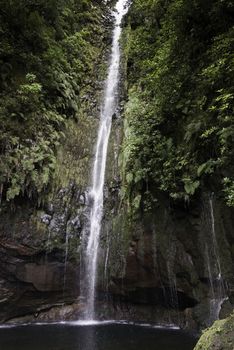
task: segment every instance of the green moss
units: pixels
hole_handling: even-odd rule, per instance
[[[217,350],[233,350],[234,346],[234,314],[231,315],[231,316],[226,319],[217,321],[213,324],[213,326],[203,332],[203,334],[200,339],[194,350],[208,350],[212,349]]]
[[[55,189],[68,186],[71,181],[76,182],[82,188],[88,185],[90,178],[90,169],[93,150],[96,133],[97,123],[95,119],[91,118],[86,115],[81,113],[78,123],[73,121],[68,122],[65,133],[66,137],[63,146],[59,149],[57,157],[56,167],[54,175],[54,185]]]

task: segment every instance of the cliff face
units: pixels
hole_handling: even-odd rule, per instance
[[[123,139],[119,160],[121,181],[120,196],[120,209],[115,212],[112,229],[115,238],[120,236],[122,250],[113,237],[113,249],[110,254],[111,290],[123,300],[133,302],[139,309],[141,305],[155,305],[161,309],[161,319],[172,318],[175,323],[189,324],[192,320],[195,327],[204,327],[217,318],[224,298],[231,297],[226,303],[226,309],[232,310],[233,295],[233,240],[232,171],[233,167],[232,156],[233,125],[231,101],[233,97],[230,77],[233,73],[230,63],[233,42],[231,38],[233,6],[228,2],[208,2],[150,1],[134,1],[129,13],[123,38],[126,98],[124,113]],[[160,319],[155,309],[150,317]]]
[[[108,292],[112,294],[113,300],[120,308],[120,314],[135,320],[139,319],[164,323],[175,323],[183,327],[194,328],[204,328],[212,323],[218,316],[221,309],[220,317],[229,314],[233,308],[233,254],[232,250],[233,242],[233,212],[219,199],[204,192],[202,197],[198,198],[188,205],[183,206],[173,205],[163,197],[160,198],[160,204],[149,213],[139,217],[130,223],[125,221],[123,214],[112,220],[113,225],[108,243]]]
[[[123,118],[113,115],[113,126],[109,149],[105,193],[105,211],[99,261],[98,310],[100,317],[172,323],[195,329],[207,327],[217,317],[222,304],[222,316],[229,314],[233,308],[234,298],[234,221],[232,203],[232,164],[230,94],[230,70],[228,53],[231,44],[229,30],[231,5],[224,1],[220,9],[218,2],[190,6],[187,1],[181,2],[147,1],[135,1],[125,23],[125,32],[122,42],[123,52],[120,111]],[[78,95],[67,100],[80,102],[73,118],[65,107],[66,120],[62,138],[54,151],[56,162],[49,185],[29,198],[29,187],[23,185],[15,199],[8,203],[11,183],[4,180],[3,198],[0,216],[0,322],[28,315],[27,320],[45,320],[76,319],[84,306],[84,301],[79,298],[81,256],[80,251],[81,234],[90,207],[89,188],[94,144],[97,132],[100,99],[107,61],[110,19],[106,8],[94,0],[98,14],[87,40],[94,37],[95,58],[85,72]],[[210,18],[218,18],[221,10],[222,14],[215,30]],[[217,58],[222,50],[224,56],[219,68]],[[212,89],[208,88],[205,81],[213,78]],[[223,126],[223,107],[227,118]],[[42,163],[33,166],[40,172]],[[34,178],[32,173],[27,173],[30,182]],[[55,113],[62,113],[59,105]]]
[[[0,320],[5,321],[14,317],[29,314],[36,314],[41,310],[47,310],[54,306],[76,301],[79,294],[79,249],[82,225],[85,218],[85,209],[88,202],[87,190],[89,184],[93,150],[96,136],[101,95],[106,70],[112,22],[109,7],[98,1],[84,2],[62,2],[51,8],[51,1],[34,4],[23,4],[19,2],[3,2],[2,6],[1,21],[8,30],[1,40],[10,50],[0,52],[2,75],[6,64],[9,67],[1,90],[1,107],[0,117],[3,128],[1,136],[0,187],[1,197],[0,222],[0,262],[1,266],[0,279],[0,301],[1,305]],[[32,25],[34,29],[29,31]],[[18,27],[22,29],[17,32]]]

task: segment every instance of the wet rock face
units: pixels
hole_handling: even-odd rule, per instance
[[[9,243],[3,247],[1,244],[0,261],[1,265],[0,278],[0,303],[1,307],[0,312],[0,321],[5,321],[13,317],[30,313],[34,313],[44,308],[48,308],[48,305],[55,305],[58,303],[62,303],[67,300],[71,301],[75,300],[78,292],[78,286],[79,276],[77,276],[77,270],[69,263],[66,268],[66,285],[64,285],[64,265],[62,258],[61,252],[53,252],[46,256],[40,251],[31,252],[27,247],[20,245],[18,248],[17,244]]]
[[[114,298],[119,297],[122,302],[128,303],[130,309],[134,304],[143,305],[153,305],[168,311],[178,310],[182,311],[189,327],[203,328],[210,324],[221,306],[225,298],[229,297],[229,314],[233,307],[232,301],[234,261],[233,251],[234,235],[234,225],[233,210],[226,207],[223,202],[208,193],[188,206],[173,206],[162,197],[159,206],[155,208],[153,212],[145,214],[134,222],[131,226],[115,225],[112,233],[114,237],[109,243],[109,276],[108,291]],[[115,240],[116,236],[121,242],[122,236],[128,241],[124,243],[126,248],[122,255],[126,255],[122,271],[117,266],[116,251],[120,251],[121,247],[117,246]],[[122,216],[119,221],[123,221]]]
[[[233,232],[234,222],[232,211],[215,198],[210,206],[210,197],[206,196],[200,201],[193,203],[188,207],[171,207],[169,203],[162,200],[160,205],[154,212],[137,219],[131,226],[126,224],[126,213],[117,211],[119,191],[119,186],[117,181],[106,189],[106,208],[100,250],[100,262],[98,295],[99,303],[99,318],[113,318],[168,323],[172,322],[188,328],[204,328],[208,324],[211,310],[209,303],[220,287],[219,267],[229,300],[224,303],[221,313],[225,318],[233,308]],[[17,317],[27,315],[28,321],[40,317],[43,321],[61,318],[76,319],[85,304],[75,304],[66,310],[58,305],[75,303],[79,295],[79,250],[82,228],[86,220],[90,202],[88,189],[81,191],[76,185],[72,184],[57,194],[53,202],[45,207],[44,211],[33,211],[30,207],[21,205],[19,210],[2,212],[0,223],[0,318],[1,322]],[[215,249],[214,233],[217,245]],[[217,264],[218,257],[220,266]]]
[[[54,263],[41,264],[41,265],[34,263],[24,263],[21,265],[17,265],[15,273],[16,278],[24,282],[32,284],[35,289],[42,292],[51,291],[58,291],[62,289],[62,285],[64,270],[63,264],[59,264],[52,262]]]
[[[34,210],[28,205],[19,204],[15,211],[8,209],[2,210],[0,218],[0,321],[5,321],[13,317],[31,313],[36,313],[41,310],[50,308],[54,305],[75,302],[79,292],[79,262],[77,258],[77,250],[79,246],[82,225],[85,194],[72,183],[68,188],[58,192],[52,204],[46,206],[44,210]]]
[[[64,265],[56,261],[49,263],[38,262],[36,257],[30,257],[36,262],[32,263],[26,263],[22,258],[18,257],[13,259],[8,256],[6,265],[3,272],[1,272],[0,287],[0,293],[1,297],[0,301],[1,305],[0,316],[0,321],[3,322],[14,317],[27,314],[33,314],[41,310],[49,308],[53,305],[60,304],[69,301],[75,301],[78,291],[77,281],[79,280],[76,271],[72,265],[67,266],[66,280],[70,287],[64,286]]]

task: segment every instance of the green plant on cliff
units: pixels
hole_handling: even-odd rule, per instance
[[[79,99],[80,91],[95,68],[95,59],[102,51],[100,36],[103,37],[103,28],[100,23],[105,6],[97,1],[75,0],[39,0],[35,1],[27,0],[0,0],[0,116],[1,131],[0,140],[0,196],[10,201],[19,195],[26,195],[31,198],[38,199],[47,191],[53,177],[57,150],[63,139],[68,119],[76,118],[80,103]]]
[[[123,163],[125,183],[125,191],[131,202],[137,194],[142,193],[142,207],[146,195],[149,191],[157,197],[157,191],[163,191],[173,198],[187,200],[197,192],[203,182],[209,180],[211,186],[222,186],[228,204],[233,206],[233,158],[234,122],[233,117],[234,37],[233,19],[234,9],[233,3],[227,0],[222,1],[158,0],[149,0],[145,1],[135,0],[132,5],[128,19],[128,25],[125,31],[126,39],[125,50],[127,58],[128,98],[125,110],[125,140],[123,146]]]

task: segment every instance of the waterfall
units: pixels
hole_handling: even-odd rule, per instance
[[[215,220],[214,209],[214,205],[213,201],[214,201],[213,195],[211,195],[208,200],[208,210],[209,214],[208,216],[209,220],[208,220],[211,233],[211,238],[209,244],[206,243],[205,248],[205,259],[209,278],[211,294],[210,305],[210,314],[208,322],[210,325],[219,318],[219,314],[223,303],[227,298],[225,284],[222,275],[220,259],[218,242],[217,241]]]
[[[103,212],[103,194],[108,143],[111,129],[112,117],[116,111],[119,79],[120,53],[119,41],[121,34],[121,24],[123,16],[127,13],[127,8],[128,0],[118,0],[114,13],[115,22],[112,40],[112,49],[110,62],[108,70],[108,74],[105,86],[103,104],[101,110],[100,121],[93,167],[92,186],[90,194],[91,200],[92,201],[89,222],[89,227],[86,227],[83,233],[85,237],[83,241],[87,241],[85,249],[84,260],[84,278],[83,285],[81,288],[81,295],[87,299],[87,305],[84,317],[87,320],[93,320],[95,317],[95,288],[97,277],[97,266],[99,243],[99,239],[101,228],[101,224]]]
[[[210,211],[211,223],[211,227],[213,246],[214,254],[216,261],[216,265],[217,275],[218,273],[217,279],[218,279],[222,280],[222,276],[220,260],[218,245],[216,236],[215,223],[214,214],[213,197],[210,197],[209,200]]]

